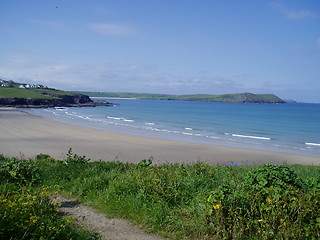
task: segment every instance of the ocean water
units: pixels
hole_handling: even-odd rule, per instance
[[[320,104],[293,103],[287,104],[249,104],[179,101],[124,99],[108,99],[105,100],[119,105],[111,107],[48,109],[34,109],[33,112],[44,117],[64,122],[101,129],[143,136],[204,144],[249,148],[316,156],[320,156]]]

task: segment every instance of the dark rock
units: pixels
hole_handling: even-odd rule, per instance
[[[91,100],[88,96],[82,95],[77,95],[73,96],[69,95],[60,95],[59,98],[55,99],[39,99],[17,98],[0,98],[0,105],[6,107],[29,108],[39,108],[62,107],[86,107],[107,106],[113,106],[113,104],[108,102],[95,102]]]

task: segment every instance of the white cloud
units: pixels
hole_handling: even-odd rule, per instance
[[[71,62],[66,62],[61,59],[55,59],[34,53],[27,53],[23,54],[15,53],[3,54],[0,60],[0,68],[1,78],[7,79],[11,79],[18,82],[24,82],[44,84],[50,87],[61,89],[70,90],[113,91],[142,91],[145,89],[153,89],[152,85],[164,78],[156,67],[147,65],[139,66],[128,64],[114,64],[110,63],[102,64],[74,64]]]
[[[285,5],[281,3],[277,2],[273,2],[269,5],[272,7],[277,10],[281,13],[287,18],[290,19],[294,19],[298,20],[301,19],[320,18],[320,16],[318,13],[306,10],[294,10],[290,9]]]
[[[227,78],[199,76],[193,77],[187,77],[180,74],[170,72],[152,65],[114,64],[110,63],[100,64],[87,64],[77,65],[66,62],[60,59],[51,59],[44,56],[30,53],[24,54],[13,54],[1,61],[0,68],[1,77],[19,82],[39,83],[50,87],[67,90],[109,91],[122,91],[179,94],[206,93],[224,93],[240,91],[241,85],[233,80]]]
[[[101,24],[97,23],[92,23],[94,24],[88,24],[87,27],[93,31],[94,31],[100,34],[111,36],[126,36],[135,34],[135,30],[132,28],[124,25],[116,24],[105,23]]]
[[[242,78],[219,76],[211,76],[207,74],[196,74],[193,76],[186,76],[180,73],[173,72],[151,65],[116,64],[112,63],[96,64],[76,64],[59,59],[53,59],[45,55],[27,52],[29,53],[2,54],[2,61],[0,57],[0,78],[9,79],[19,82],[36,83],[59,89],[68,90],[99,91],[147,92],[152,93],[185,94],[195,94],[199,93],[216,94],[232,93],[249,91],[254,92],[261,87],[261,83],[252,84],[252,81]],[[267,87],[272,92],[275,87],[269,83]],[[263,86],[264,92],[267,86]]]

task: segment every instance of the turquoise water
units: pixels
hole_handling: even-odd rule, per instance
[[[138,135],[206,144],[241,147],[320,156],[320,104],[291,103],[287,104],[249,104],[175,101],[121,99],[110,99],[109,101],[120,105],[112,107],[78,108],[52,109],[41,109],[33,110],[38,114],[56,120],[102,129]]]

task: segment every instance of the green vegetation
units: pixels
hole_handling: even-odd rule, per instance
[[[40,239],[41,235],[45,239],[70,239],[70,234],[75,234],[73,230],[69,232],[65,229],[73,229],[70,222],[57,214],[55,209],[47,201],[48,192],[59,191],[65,195],[75,197],[82,203],[90,205],[109,216],[115,216],[127,218],[148,230],[172,239],[320,239],[320,166],[281,166],[268,165],[260,166],[212,166],[207,163],[154,165],[151,157],[136,164],[117,162],[91,162],[86,157],[73,154],[70,148],[65,160],[56,160],[45,154],[38,155],[35,160],[17,160],[13,158],[0,158],[1,190],[0,205],[0,238],[7,239],[11,233],[17,240],[23,233],[32,234],[33,239]],[[18,218],[18,211],[25,217]],[[37,221],[43,225],[32,224]],[[74,235],[72,239],[79,239]]]
[[[263,103],[283,103],[285,102],[274,94],[258,94],[246,93],[232,94],[214,95],[204,94],[182,95],[155,94],[143,93],[129,93],[123,92],[125,93],[117,92],[78,92],[92,97],[128,98],[148,99],[157,100],[173,100],[196,101],[220,102],[232,102]]]
[[[52,204],[49,197],[53,192],[53,188],[47,188],[40,184],[44,179],[42,175],[42,171],[37,166],[36,162],[24,160],[18,160],[14,158],[5,158],[0,154],[0,239],[55,239],[60,240],[79,239],[84,240],[95,239],[99,239],[97,235],[81,229],[74,225],[72,217],[63,217],[56,206]]]
[[[38,99],[59,99],[64,95],[68,95],[72,96],[76,95],[75,93],[49,88],[51,89],[44,87],[46,88],[37,87],[39,88],[18,88],[23,84],[19,83],[13,83],[12,82],[11,87],[1,87],[1,83],[0,86],[0,98],[17,98]]]
[[[182,95],[157,94],[143,93],[114,92],[71,92],[53,89],[49,88],[39,85],[35,87],[29,88],[20,88],[18,87],[25,84],[15,83],[11,81],[11,87],[0,87],[0,98],[17,98],[40,99],[61,99],[62,96],[74,96],[78,94],[86,95],[90,97],[119,98],[136,98],[140,99],[161,100],[172,100],[195,101],[221,102],[252,103],[285,103],[282,99],[273,94],[258,94],[246,93],[230,94],[216,95],[204,94]],[[9,83],[9,81],[4,81],[5,83]]]
[[[61,90],[51,89],[35,89],[32,91],[34,91],[40,94],[59,96],[66,95],[73,96],[77,95],[73,92],[70,92]]]
[[[22,98],[41,99],[55,99],[49,95],[43,95],[38,92],[34,90],[15,88],[0,87],[0,98],[6,98],[11,97],[18,98]]]

